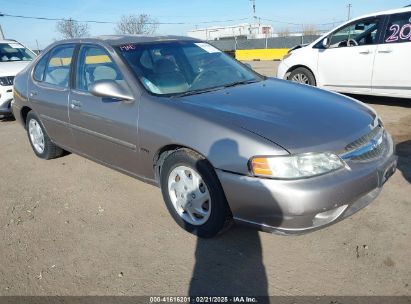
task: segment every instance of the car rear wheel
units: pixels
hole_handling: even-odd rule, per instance
[[[292,71],[288,77],[288,81],[289,80],[293,82],[304,84],[314,86],[316,86],[316,81],[314,76],[308,69],[304,68],[298,68],[293,71]]]
[[[231,214],[224,193],[214,169],[208,161],[198,154],[190,150],[182,149],[170,154],[165,160],[161,168],[160,177],[161,188],[164,200],[170,213],[178,225],[187,231],[200,237],[209,238],[215,236],[229,226],[231,222]]]
[[[39,158],[46,159],[51,159],[59,157],[63,154],[64,150],[54,144],[49,137],[40,121],[34,112],[30,111],[27,116],[26,123],[26,128],[29,140],[31,145],[34,152]]]

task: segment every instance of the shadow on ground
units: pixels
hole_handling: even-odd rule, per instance
[[[399,158],[398,163],[398,168],[402,173],[405,179],[410,183],[411,183],[411,140],[410,140],[399,143],[397,146],[397,154]]]
[[[1,116],[0,114],[0,122],[6,122],[13,121],[16,119],[12,116]]]
[[[402,107],[407,108],[411,108],[411,99],[398,98],[386,97],[373,96],[361,95],[346,94],[346,95],[363,102],[369,104],[374,104],[392,106]]]
[[[241,295],[268,296],[268,285],[266,273],[262,260],[262,248],[260,239],[257,231],[241,227],[234,227],[221,236],[211,239],[198,239],[195,255],[196,261],[191,280],[189,292],[190,296],[207,295],[214,295],[237,296]]]

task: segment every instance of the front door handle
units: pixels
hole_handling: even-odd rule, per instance
[[[72,109],[77,109],[81,108],[81,102],[76,100],[72,100],[70,105]]]
[[[377,52],[380,53],[386,53],[384,54],[392,53],[392,50],[391,49],[387,49],[385,50],[381,50]]]

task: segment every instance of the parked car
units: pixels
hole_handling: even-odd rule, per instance
[[[168,210],[181,227],[201,237],[215,236],[234,220],[266,231],[288,234],[308,232],[329,225],[349,216],[367,205],[378,195],[387,179],[392,175],[396,167],[393,142],[377,114],[370,108],[355,100],[311,87],[261,76],[207,43],[189,38],[171,36],[161,37],[109,36],[92,39],[71,40],[54,43],[43,52],[30,67],[16,77],[12,108],[17,120],[26,128],[33,151],[39,158],[50,159],[63,155],[63,149],[80,155],[149,183],[160,186]]]
[[[319,38],[310,44],[292,49],[280,64],[277,77],[322,88],[345,93],[411,98],[411,78],[408,73],[411,68],[411,62],[408,57],[411,52],[411,6],[400,9],[392,10],[368,15],[349,21]]]
[[[0,40],[0,117],[9,116],[13,113],[10,106],[13,95],[12,89],[13,87],[13,82],[15,75],[28,65],[28,63],[36,57],[35,53],[25,47],[21,44],[14,40]]]

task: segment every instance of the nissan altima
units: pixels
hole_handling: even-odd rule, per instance
[[[226,229],[233,222],[242,223],[264,231],[285,234],[299,234],[315,230],[340,221],[368,205],[380,192],[384,184],[396,169],[393,141],[379,117],[371,108],[353,99],[305,85],[264,77],[205,42],[185,37],[104,36],[95,38],[67,40],[53,43],[30,65],[15,78],[12,112],[25,128],[35,155],[44,159],[52,159],[63,155],[64,151],[72,152],[161,188],[165,203],[174,220],[184,229],[201,237],[211,237]]]

